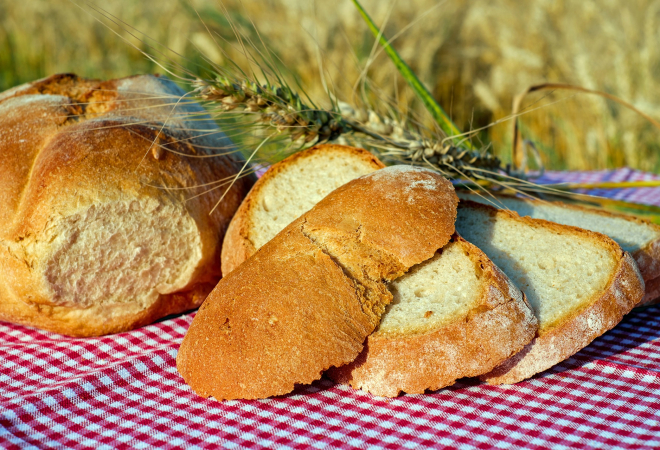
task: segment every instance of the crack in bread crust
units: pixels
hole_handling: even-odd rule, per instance
[[[355,283],[361,302],[362,311],[367,315],[375,328],[380,321],[381,316],[392,299],[392,294],[387,288],[386,283],[403,274],[408,269],[399,263],[393,256],[373,247],[363,243],[360,238],[360,226],[352,233],[340,233],[335,230],[318,230],[310,229],[304,222],[301,227],[301,233],[341,268],[345,275]]]

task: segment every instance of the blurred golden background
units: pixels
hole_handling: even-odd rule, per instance
[[[531,85],[544,82],[563,82],[603,91],[626,100],[656,119],[660,119],[660,0],[535,0],[524,2],[513,0],[410,0],[394,2],[365,0],[361,2],[390,39],[400,33],[393,44],[463,131],[478,128],[511,114],[512,98]],[[246,65],[230,23],[237,25],[251,39],[259,39],[251,24],[255,24],[262,38],[313,98],[323,104],[325,99],[320,64],[326,81],[342,99],[350,102],[355,84],[366,65],[368,77],[403,110],[420,111],[410,91],[383,52],[372,61],[373,38],[350,0],[323,1],[301,0],[162,0],[157,2],[121,0],[93,3],[124,22],[117,26],[80,0],[0,0],[0,90],[58,72],[72,72],[91,78],[110,78],[164,71],[114,33],[121,35],[148,52],[146,45],[129,37],[138,30],[182,57],[169,53],[178,63],[203,74],[204,55],[217,64],[227,64],[227,57]],[[561,91],[532,94],[524,102],[534,110],[521,118],[525,137],[534,141],[542,153],[546,168],[580,170],[629,166],[658,173],[660,169],[660,131],[634,113],[598,96]],[[478,136],[484,145],[492,141],[494,152],[506,160],[510,160],[511,126],[510,122],[491,127]]]

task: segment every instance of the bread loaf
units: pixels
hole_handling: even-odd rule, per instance
[[[239,267],[221,280],[200,309],[182,343],[177,358],[177,368],[188,384],[202,397],[214,396],[217,400],[261,398],[290,392],[297,383],[309,383],[319,378],[324,370],[353,361],[361,351],[365,339],[379,323],[386,306],[393,299],[385,284],[399,277],[411,267],[432,257],[437,250],[446,244],[453,232],[457,200],[451,184],[435,172],[397,165],[354,180],[332,192],[313,208],[289,225]]]
[[[611,239],[602,234],[538,219],[520,216],[516,213],[469,201],[461,201],[456,224],[457,231],[466,239],[483,250],[526,295],[539,321],[539,327],[536,338],[521,351],[481,378],[491,383],[514,383],[528,378],[553,366],[577,352],[603,333],[612,328],[637,304],[644,294],[644,283],[633,258]]]
[[[310,209],[330,192],[355,178],[385,167],[375,156],[363,149],[338,145],[322,144],[295,154],[273,166],[259,179],[241,205],[230,223],[223,245],[222,254],[222,272],[226,275],[247,259],[291,222]]]
[[[582,228],[604,234],[615,240],[623,249],[631,254],[638,266],[646,285],[646,292],[639,305],[645,305],[653,303],[660,295],[658,287],[660,283],[660,226],[632,216],[558,202],[551,202],[534,199],[505,196],[498,196],[494,199],[490,197],[482,197],[472,194],[461,194],[461,198],[512,210],[523,216],[527,216]]]
[[[221,242],[229,220],[254,181],[250,176],[238,180],[213,214],[209,213],[224,191],[223,188],[192,198],[209,187],[190,189],[234,176],[243,163],[233,156],[198,158],[215,153],[225,153],[231,144],[199,106],[179,99],[184,93],[165,77],[141,76],[103,82],[81,79],[73,75],[59,75],[18,87],[0,95],[0,315],[0,319],[76,336],[92,336],[127,330],[171,314],[197,307],[220,278],[219,262]]]

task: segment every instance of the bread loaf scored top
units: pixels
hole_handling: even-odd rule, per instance
[[[104,82],[81,79],[73,75],[58,75],[0,93],[0,313],[0,319],[76,336],[99,335],[131,329],[167,315],[198,307],[219,278],[220,245],[228,222],[255,179],[248,177],[238,180],[213,214],[209,214],[223,192],[223,188],[189,199],[204,188],[191,188],[231,177],[240,170],[242,162],[231,156],[200,159],[196,156],[225,153],[230,144],[199,105],[178,101],[184,92],[166,78],[140,76]]]

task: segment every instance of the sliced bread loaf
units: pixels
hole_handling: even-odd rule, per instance
[[[363,351],[353,363],[326,372],[333,379],[381,396],[395,397],[402,391],[409,393],[422,393],[428,389],[435,390],[452,384],[459,378],[484,374],[519,351],[534,338],[537,327],[537,321],[523,295],[481,250],[456,235],[434,258],[418,265],[388,286],[394,297],[377,330],[368,337]]]
[[[616,242],[604,235],[579,228],[527,217],[520,217],[517,213],[463,200],[460,205],[456,228],[463,237],[483,250],[526,295],[539,321],[539,328],[536,338],[522,351],[482,377],[491,384],[515,383],[547,369],[579,351],[594,339],[613,327],[637,304],[644,294],[644,283],[635,262]]]
[[[135,329],[165,316],[197,308],[220,278],[220,247],[229,221],[257,177],[250,176],[237,179],[223,198],[224,188],[201,193],[212,183],[238,175],[244,162],[230,154],[219,154],[214,150],[234,145],[216,126],[200,105],[183,100],[186,93],[167,78],[146,75],[106,81],[83,79],[71,74],[61,74],[28,83],[0,94],[0,292],[0,320],[31,326],[73,336],[96,336]]]
[[[604,234],[615,240],[624,250],[631,253],[639,268],[646,285],[646,293],[639,305],[649,304],[659,297],[658,287],[660,280],[654,280],[660,277],[660,226],[639,218],[623,214],[617,214],[592,208],[587,208],[560,202],[552,202],[508,196],[499,196],[495,199],[471,194],[460,194],[462,198],[499,207],[503,207],[516,212],[522,216],[529,216],[536,219],[542,219],[566,225],[574,226]]]
[[[385,167],[375,156],[363,149],[338,145],[323,144],[295,154],[281,162],[272,166],[256,183],[230,223],[222,249],[221,264],[223,275],[227,275],[289,224],[309,210],[323,198],[335,189],[356,178]]]
[[[327,373],[334,379],[382,396],[395,396],[400,392],[417,393],[450,385],[458,378],[486,373],[529,343],[536,333],[537,321],[521,293],[491,261],[475,246],[455,236],[453,242],[438,252],[434,258],[416,266],[408,273],[388,286],[394,300],[384,316],[378,331],[368,338],[365,349],[354,363],[333,369]],[[272,219],[291,216],[296,211],[302,213],[311,208],[318,193],[331,191],[347,172],[353,177],[359,170],[372,171],[383,165],[378,161],[371,162],[359,149],[336,146],[320,146],[274,165],[252,190],[241,207],[243,214],[233,221],[230,229],[242,229],[242,234],[229,232],[224,243],[224,249],[247,248],[254,242],[260,243],[283,226]],[[296,192],[295,197],[285,204],[283,214],[274,209],[261,214],[256,213],[264,198],[281,196],[283,192]],[[339,242],[334,253],[345,253],[348,248],[347,242]],[[350,171],[339,169],[353,167]]]

